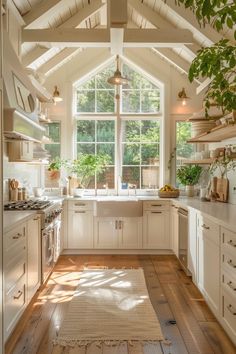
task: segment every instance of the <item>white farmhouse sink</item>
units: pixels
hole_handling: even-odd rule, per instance
[[[110,200],[105,199],[101,200],[97,200],[95,210],[95,216],[106,217],[139,217],[143,216],[143,212],[142,201],[139,201],[137,198],[132,200],[130,198],[122,199],[116,199],[118,198]]]

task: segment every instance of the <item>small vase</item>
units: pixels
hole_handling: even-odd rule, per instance
[[[192,185],[186,185],[186,196],[189,197],[193,197],[194,195],[194,186]]]

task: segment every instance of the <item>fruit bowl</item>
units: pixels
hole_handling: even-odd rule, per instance
[[[165,185],[165,186],[161,188],[158,192],[158,196],[162,198],[177,198],[179,195],[179,189],[177,189],[173,187],[170,185]]]

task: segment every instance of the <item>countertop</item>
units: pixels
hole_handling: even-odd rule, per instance
[[[203,202],[198,198],[192,198],[182,197],[170,199],[168,198],[160,198],[157,196],[89,196],[87,197],[72,197],[56,198],[56,200],[75,201],[118,201],[126,201],[143,200],[141,201],[150,200],[168,200],[180,206],[187,208],[192,208],[201,212],[213,219],[215,221],[226,227],[231,228],[236,230],[236,205],[226,203],[214,202]],[[9,231],[12,228],[17,225],[17,223],[25,221],[37,212],[35,211],[4,211],[3,216],[3,227],[4,233]]]
[[[16,226],[18,225],[16,224],[23,222],[27,220],[31,217],[36,214],[36,211],[4,211],[3,214],[3,232],[5,233],[7,232]]]

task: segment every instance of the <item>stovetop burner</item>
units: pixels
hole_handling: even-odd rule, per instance
[[[34,200],[29,200],[25,201],[22,201],[10,202],[4,205],[4,210],[42,210],[46,208],[52,204],[50,201]]]

